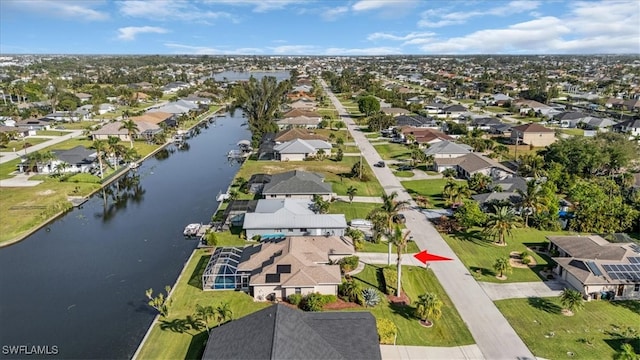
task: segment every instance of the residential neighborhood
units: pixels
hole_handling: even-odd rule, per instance
[[[135,235],[137,226],[156,228],[157,234],[140,239],[141,249],[164,237],[187,258],[167,255],[176,269],[163,293],[157,280],[140,292],[139,312],[150,316],[132,358],[223,358],[398,358],[398,353],[424,352],[428,358],[611,358],[636,340],[640,294],[640,153],[638,132],[640,81],[638,56],[523,56],[516,61],[507,56],[415,57],[281,57],[207,56],[125,57],[113,56],[72,59],[88,70],[80,73],[67,70],[65,57],[11,56],[9,66],[1,67],[0,134],[1,198],[4,202],[1,245],[30,240],[39,230],[59,234],[56,217],[69,224],[85,220],[84,207],[94,212],[91,217],[106,227],[119,223],[125,213],[139,224],[117,225]],[[138,212],[146,202],[155,209],[153,217],[143,218]],[[134,263],[152,262],[136,250]],[[608,334],[614,332],[618,343],[610,346]],[[119,278],[114,268],[102,278]]]

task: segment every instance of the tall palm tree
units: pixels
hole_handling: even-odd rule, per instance
[[[572,313],[583,308],[584,304],[582,295],[579,291],[572,289],[565,288],[560,295],[560,301],[563,307],[571,313]]]
[[[520,156],[519,163],[518,172],[521,176],[528,177],[528,176],[533,177],[537,179],[545,174],[544,167],[544,159],[542,156],[534,154],[527,154]]]
[[[224,302],[226,303],[222,303],[215,308],[215,312],[216,320],[218,321],[219,325],[229,320],[232,320],[233,316],[233,314],[232,310],[231,310],[228,302]]]
[[[66,162],[62,161],[62,162],[57,163],[55,167],[54,168],[54,172],[57,174],[55,175],[60,175],[66,171],[70,166],[71,165]]]
[[[523,191],[519,189],[517,191],[521,198],[519,205],[520,205],[524,214],[524,223],[525,227],[528,227],[528,222],[530,215],[533,215],[539,213],[548,209],[547,201],[542,191],[541,185],[537,184],[535,180],[530,180],[527,184],[527,190]]]
[[[139,133],[139,128],[137,124],[133,120],[129,119],[125,120],[124,120],[119,128],[119,130],[125,129],[127,132],[129,137],[130,143],[130,148],[133,148],[133,137]]]
[[[349,198],[351,204],[358,190],[355,186],[351,185],[347,190],[346,192]]]
[[[397,285],[396,296],[401,297],[401,275],[402,265],[401,267],[402,256],[407,246],[407,241],[409,237],[410,231],[404,232],[404,234],[402,230],[397,224],[394,230],[389,239],[389,253],[391,250],[391,244],[396,245],[397,257]]]
[[[482,173],[474,173],[471,177],[467,182],[470,189],[478,193],[482,193],[487,192],[488,188],[492,181],[491,177],[488,176]]]
[[[436,294],[432,293],[427,293],[419,296],[418,300],[416,303],[416,315],[425,323],[430,324],[433,322],[429,319],[435,320],[439,318],[442,314],[442,310],[443,302],[438,298]]]
[[[491,213],[485,225],[485,232],[488,234],[498,238],[497,244],[502,245],[506,245],[505,239],[505,235],[512,236],[512,230],[517,227],[520,220],[518,216],[510,208],[505,206],[501,207],[494,206],[495,213]]]
[[[395,216],[401,211],[408,207],[410,203],[408,200],[397,200],[398,195],[399,194],[395,191],[388,195],[383,193],[382,200],[383,202],[379,210],[385,214],[387,221],[388,225],[387,230],[390,232],[392,228],[392,223]]]
[[[104,140],[100,140],[98,139],[93,141],[92,148],[96,150],[96,156],[99,162],[100,176],[102,179],[104,176],[103,167],[103,163],[102,159],[104,155],[105,147],[106,149],[107,144]]]
[[[505,273],[512,271],[511,270],[511,266],[509,260],[509,258],[505,257],[501,257],[495,260],[493,267],[498,273],[498,277],[503,277]]]
[[[212,306],[202,306],[199,304],[197,304],[194,316],[197,319],[206,327],[207,333],[210,331],[208,325],[209,320],[213,318],[215,316],[215,312]]]
[[[445,186],[443,191],[443,195],[447,198],[447,203],[452,206],[453,205],[462,203],[463,200],[471,197],[471,191],[469,187],[466,183],[462,182],[449,181]]]

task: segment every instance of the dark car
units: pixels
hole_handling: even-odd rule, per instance
[[[379,167],[384,168],[386,165],[384,161],[380,161],[374,164],[375,167]]]
[[[413,166],[409,165],[402,165],[397,168],[398,171],[410,171],[414,169]]]
[[[395,214],[393,218],[393,222],[399,224],[404,224],[406,221],[406,217],[402,214]]]

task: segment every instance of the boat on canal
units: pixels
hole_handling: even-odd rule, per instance
[[[197,235],[202,225],[203,224],[197,223],[193,223],[186,226],[183,232],[183,235],[188,237],[195,236]]]

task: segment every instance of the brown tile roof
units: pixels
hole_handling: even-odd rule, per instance
[[[282,118],[290,118],[299,117],[303,116],[313,118],[320,118],[323,116],[318,113],[313,111],[308,111],[300,109],[293,109],[284,114],[283,114]]]
[[[322,140],[326,141],[327,137],[317,134],[308,131],[308,130],[300,128],[291,128],[293,129],[284,130],[277,133],[273,139],[277,142],[285,142],[297,139],[310,140]]]
[[[278,265],[291,265],[290,273],[280,273],[280,285],[288,287],[295,287],[324,284],[338,284],[342,281],[339,266],[335,265],[328,265],[329,255],[352,255],[354,252],[352,244],[340,237],[331,237],[300,236],[296,237],[288,237],[283,240],[275,242],[266,242],[246,248],[243,254],[242,259],[238,265],[238,271],[251,271],[250,285],[266,284],[266,275],[277,273]]]
[[[553,130],[545,127],[536,123],[528,123],[530,124],[525,124],[513,127],[512,126],[512,130],[516,130],[521,132],[524,133],[552,133],[555,131]]]
[[[402,133],[406,135],[409,134],[413,135],[418,143],[430,142],[437,139],[444,140],[452,141],[456,140],[443,132],[435,129],[427,128],[421,128],[406,126],[400,128]]]
[[[131,117],[132,120],[136,122],[145,122],[154,124],[158,124],[172,117],[173,115],[174,114],[163,112],[149,112],[139,116]]]
[[[499,163],[494,160],[480,154],[474,153],[469,153],[458,158],[462,160],[457,165],[471,174],[476,171],[492,167],[498,168],[509,173],[514,173],[512,170]]]

